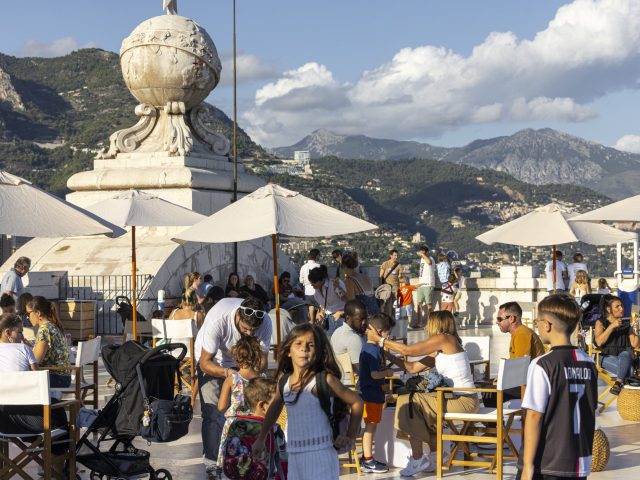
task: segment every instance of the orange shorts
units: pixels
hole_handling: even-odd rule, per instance
[[[381,421],[383,406],[384,404],[379,403],[375,403],[364,401],[364,410],[363,419],[365,423],[379,424]]]

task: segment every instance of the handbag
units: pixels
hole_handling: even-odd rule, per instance
[[[141,437],[150,442],[171,442],[183,437],[188,433],[190,423],[193,416],[193,412],[191,404],[191,397],[177,393],[173,400],[155,399],[147,395],[140,365],[136,365],[136,369],[140,386],[144,404],[144,411],[141,420],[142,425],[140,429],[140,433]],[[179,391],[182,391],[182,382],[178,374]]]
[[[431,370],[425,375],[417,375],[406,380],[405,387],[398,390],[398,394],[409,394],[409,399],[408,403],[409,407],[409,414],[410,418],[413,418],[413,398],[416,393],[426,393],[435,392],[438,387],[447,387],[448,385],[444,377],[435,370]],[[449,395],[444,395],[447,398],[452,397]]]

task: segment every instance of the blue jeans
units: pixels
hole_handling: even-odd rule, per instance
[[[217,463],[221,437],[225,419],[224,415],[218,411],[217,404],[224,378],[213,377],[202,372],[198,365],[197,372],[199,385],[200,401],[202,413],[202,427],[201,431],[202,439],[205,468],[208,470],[214,467]]]
[[[343,325],[344,321],[344,318],[342,317],[335,319],[333,315],[328,315],[327,318],[327,323],[328,327],[327,332],[327,336],[330,338],[335,330]]]
[[[618,380],[623,381],[633,374],[633,361],[632,354],[628,351],[623,351],[618,356],[608,355],[603,357],[601,365],[606,371],[616,374]]]

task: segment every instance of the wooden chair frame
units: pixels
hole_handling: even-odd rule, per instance
[[[355,373],[353,370],[353,366],[349,352],[346,352],[341,354],[336,355],[336,359],[342,371],[350,377],[351,383],[353,385],[348,385],[347,387],[357,392],[357,381]],[[340,467],[351,468],[355,468],[358,476],[361,475],[360,457],[359,457],[357,449],[358,446],[362,447],[363,436],[360,436],[356,438],[353,448],[348,454],[348,459],[346,463],[341,463]]]
[[[437,389],[437,458],[436,477],[441,478],[444,469],[448,470],[453,466],[467,466],[487,467],[491,472],[495,472],[498,480],[503,480],[503,459],[519,460],[519,452],[510,437],[511,434],[518,433],[522,436],[524,431],[523,424],[523,409],[508,409],[503,406],[503,390],[514,387],[509,384],[503,384],[503,376],[508,368],[513,368],[520,380],[520,385],[523,389],[530,357],[523,357],[514,359],[501,359],[498,382],[498,388],[456,388],[450,387]],[[453,413],[445,413],[445,394],[452,392],[487,393],[495,393],[497,397],[496,408],[483,408],[477,414]],[[469,447],[469,443],[485,443],[497,445],[495,453],[487,452],[473,452]],[[444,441],[448,440],[454,442],[454,447],[445,463],[443,453]],[[496,427],[477,427],[476,422],[488,422],[495,423]],[[512,426],[516,417],[521,417],[521,428],[516,430]],[[460,448],[464,454],[464,460],[455,459],[456,454]],[[505,455],[505,443],[511,454]],[[445,433],[444,428],[448,427],[451,433]],[[483,436],[476,436],[475,433],[483,433]],[[456,426],[461,422],[462,427]]]
[[[11,376],[15,379],[20,375],[30,375],[33,379],[31,383],[37,382],[44,391],[47,398],[43,398],[37,403],[43,406],[43,433],[11,434],[0,434],[0,478],[7,479],[18,476],[25,480],[37,480],[38,476],[33,477],[26,472],[25,467],[33,461],[42,467],[44,475],[44,480],[76,478],[76,443],[77,433],[76,420],[80,404],[79,400],[71,400],[57,403],[52,405],[49,398],[48,371],[40,371],[36,372],[12,372]],[[67,461],[68,472],[63,472],[56,470],[53,463],[52,443],[69,443],[69,451],[61,457]],[[51,430],[51,412],[58,409],[64,409],[69,411],[69,426],[68,430],[59,429]],[[15,445],[20,451],[14,458],[10,457],[9,449],[11,444]],[[20,388],[21,384],[17,382],[11,384],[8,388]],[[0,399],[5,404],[0,391]],[[25,440],[35,437],[34,441]],[[66,434],[69,439],[62,439]],[[19,404],[11,401],[11,405]]]
[[[616,376],[604,369],[601,365],[601,360],[602,350],[598,349],[594,344],[595,338],[594,327],[590,327],[589,331],[588,354],[593,357],[597,370],[599,378],[604,381],[607,387],[598,397],[597,401],[600,406],[597,411],[602,414],[611,404],[617,400],[617,395],[614,395],[611,390],[616,381]]]

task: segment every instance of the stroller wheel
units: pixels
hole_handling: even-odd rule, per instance
[[[164,469],[159,469],[157,470],[156,470],[154,475],[152,475],[152,479],[159,480],[172,480],[172,476],[170,472],[168,470]]]

